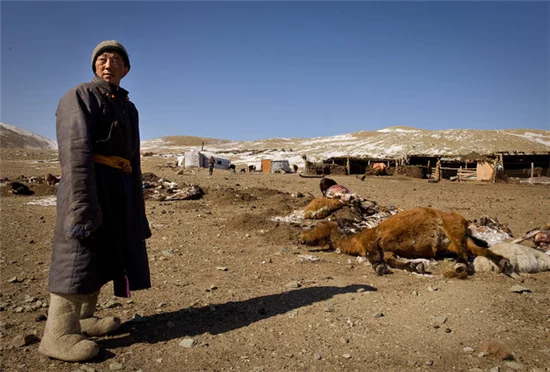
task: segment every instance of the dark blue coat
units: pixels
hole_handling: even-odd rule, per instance
[[[57,198],[57,213],[49,280],[49,291],[54,293],[71,294],[88,294],[98,290],[109,281],[114,281],[114,295],[124,297],[129,296],[129,290],[148,289],[151,285],[145,241],[151,234],[145,211],[140,163],[140,141],[137,110],[128,98],[128,92],[96,77],[89,83],[83,83],[68,91],[59,103],[56,115],[56,125],[60,164],[62,173]],[[115,155],[131,161],[132,173],[92,162],[92,153],[110,156]]]

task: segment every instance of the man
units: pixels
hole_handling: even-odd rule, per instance
[[[71,362],[88,360],[96,356],[99,351],[98,345],[85,336],[102,336],[120,328],[120,319],[111,317],[102,319],[93,316],[100,289],[105,284],[113,280],[115,296],[130,297],[130,290],[151,288],[150,277],[145,241],[152,234],[145,214],[140,163],[140,141],[137,110],[128,98],[128,92],[120,87],[120,81],[131,70],[127,50],[117,40],[102,41],[93,51],[91,63],[95,76],[90,83],[83,83],[68,91],[60,100],[56,114],[56,128],[62,174],[57,197],[57,213],[49,278],[50,305],[44,333],[38,351],[50,357]]]
[[[213,175],[213,171],[215,164],[215,159],[212,155],[209,159],[209,175],[211,176]]]

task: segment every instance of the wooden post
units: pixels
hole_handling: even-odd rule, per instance
[[[532,161],[531,166],[531,170],[530,175],[531,175],[530,179],[530,183],[532,184],[534,180],[533,178],[534,176],[534,164]]]
[[[350,171],[350,158],[348,154],[347,158],[347,162],[346,166],[347,170],[347,174],[349,175],[351,174]]]

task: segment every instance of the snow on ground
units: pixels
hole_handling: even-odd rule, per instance
[[[26,205],[30,205],[49,206],[56,206],[56,200],[57,200],[56,196],[47,196],[49,197],[39,198],[41,199],[36,199],[26,203]]]
[[[396,127],[398,128],[386,128],[378,130],[377,131],[377,132],[382,133],[395,133],[399,132],[404,133],[411,133],[420,132],[420,130],[412,128],[402,128]]]
[[[456,156],[476,152],[481,154],[508,150],[525,151],[550,151],[550,131],[530,130],[491,130],[450,129],[432,131],[407,127],[391,127],[374,131],[363,131],[353,134],[344,134],[325,137],[303,138],[278,138],[249,141],[243,141],[212,143],[205,145],[204,150],[218,154],[230,160],[235,164],[259,165],[262,159],[281,160],[288,160],[291,165],[296,164],[302,169],[305,165],[304,156],[311,161],[317,162],[333,157],[358,156],[386,158],[391,157],[404,157],[411,154],[440,155]],[[162,138],[142,141],[142,151],[150,151],[162,154],[166,157],[182,156],[186,151],[199,149],[199,146],[177,146]]]
[[[519,136],[527,138],[535,142],[537,142],[545,145],[550,147],[550,133],[546,136],[542,134],[534,133],[530,132],[526,132],[522,135],[518,135]],[[517,134],[509,133],[507,133],[511,135],[515,135]]]

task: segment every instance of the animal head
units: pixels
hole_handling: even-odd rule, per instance
[[[323,246],[331,243],[331,238],[333,231],[338,230],[338,225],[336,222],[328,221],[321,221],[313,228],[309,230],[304,231],[299,239],[300,244]]]
[[[534,241],[537,246],[546,247],[550,246],[550,224],[545,226],[535,235],[534,240]]]
[[[323,177],[320,181],[320,189],[323,196],[327,195],[326,194],[326,191],[332,186],[337,185],[337,182],[332,179]]]

